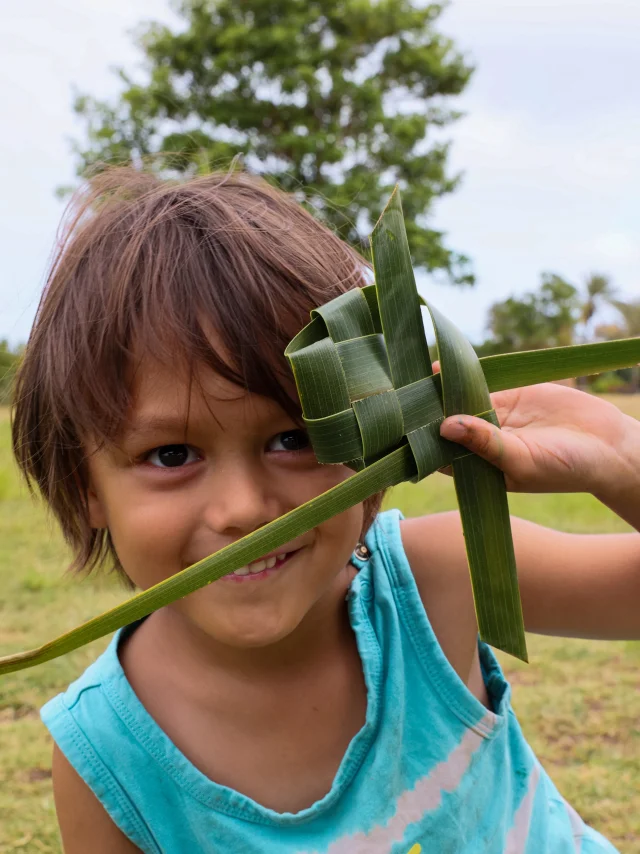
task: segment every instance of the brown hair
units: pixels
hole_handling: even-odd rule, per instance
[[[127,586],[131,587],[117,556],[109,531],[90,528],[86,498],[87,482],[85,437],[93,437],[100,446],[113,443],[124,425],[131,402],[131,373],[137,348],[166,364],[175,364],[177,352],[192,378],[194,366],[204,365],[250,391],[274,399],[300,424],[300,404],[282,351],[308,319],[310,310],[351,288],[364,285],[368,263],[282,191],[247,173],[218,173],[183,182],[162,181],[150,174],[123,167],[109,169],[86,184],[71,202],[66,223],[15,383],[12,422],[13,453],[33,495],[36,485],[58,521],[74,556],[69,572],[89,571],[109,558]],[[201,324],[206,317],[231,359],[215,352]],[[379,510],[382,494],[365,501],[365,532]]]

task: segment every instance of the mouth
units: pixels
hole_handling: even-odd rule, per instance
[[[236,570],[234,572],[222,577],[220,581],[240,583],[247,583],[265,579],[276,573],[295,555],[301,550],[297,549],[292,551],[275,554],[262,558]]]

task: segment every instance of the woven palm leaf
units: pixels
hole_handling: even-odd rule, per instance
[[[402,445],[409,445],[411,470],[407,478],[415,483],[445,465],[452,464],[470,570],[480,635],[487,643],[526,660],[526,645],[503,472],[465,449],[440,437],[439,430],[444,417],[464,413],[479,416],[498,425],[481,363],[470,344],[452,323],[427,304],[434,327],[442,377],[434,377],[411,263],[399,196],[396,190],[372,234],[372,245],[376,285],[350,291],[312,312],[312,322],[299,333],[286,350],[298,388],[306,426],[317,457],[321,463],[345,463],[359,471]]]
[[[526,649],[503,473],[463,448],[439,437],[440,424],[446,416],[462,413],[479,416],[499,426],[489,398],[489,392],[631,366],[640,362],[640,338],[479,358],[461,333],[431,305],[427,305],[435,331],[442,374],[433,375],[411,263],[399,195],[395,191],[372,234],[375,284],[348,292],[312,312],[311,322],[293,339],[286,351],[298,388],[305,421],[317,458],[324,463],[347,463],[356,473],[339,485],[214,554],[38,648],[0,658],[0,674],[27,668],[56,658],[139,619],[267,554],[316,526],[382,490],[405,481],[417,482],[445,465],[452,465],[466,544],[480,634],[485,641],[525,660]]]

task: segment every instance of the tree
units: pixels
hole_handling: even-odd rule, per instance
[[[640,337],[640,300],[628,302],[613,299],[611,303],[617,310],[622,317],[623,325],[613,324],[599,325],[595,331],[597,336],[605,340],[612,340],[625,337]],[[634,368],[626,369],[619,372],[631,385],[636,392],[640,391],[640,364]]]
[[[521,299],[511,297],[490,307],[488,325],[493,341],[485,342],[482,348],[482,354],[539,349],[546,347],[570,345],[573,341],[574,331],[580,318],[581,306],[577,289],[557,274],[544,273],[539,291],[526,293]]]
[[[137,82],[123,69],[118,70],[125,88],[115,103],[102,102],[84,94],[76,99],[75,110],[86,121],[87,145],[75,144],[79,174],[108,162],[155,163],[154,168],[177,177],[227,166],[233,155],[242,154],[247,168],[264,174],[297,197],[362,252],[372,227],[368,213],[381,210],[396,181],[400,184],[412,260],[416,266],[445,274],[455,284],[473,284],[468,258],[445,247],[442,234],[426,225],[435,198],[453,191],[460,178],[445,173],[449,144],[431,136],[459,116],[444,100],[462,92],[473,71],[451,41],[434,29],[446,1],[418,7],[404,0],[181,0],[176,10],[185,23],[179,32],[153,22],[143,26],[137,40],[145,58],[145,81]]]
[[[631,302],[626,302],[618,300],[613,300],[612,304],[622,316],[625,324],[625,337],[632,337],[640,336],[640,300],[636,300]]]
[[[15,351],[12,351],[6,339],[0,339],[0,405],[9,405],[11,401],[11,396],[14,376],[24,349],[24,345],[20,345]]]
[[[590,273],[585,280],[585,294],[581,313],[580,322],[583,328],[583,338],[585,342],[589,339],[589,326],[590,322],[600,306],[604,303],[611,303],[615,297],[616,291],[612,285],[609,277],[605,275],[597,273]]]

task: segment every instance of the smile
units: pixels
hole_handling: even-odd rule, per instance
[[[222,581],[245,582],[259,580],[268,577],[280,569],[298,550],[287,553],[283,553],[266,557],[253,562],[236,570],[232,573],[223,576]]]

